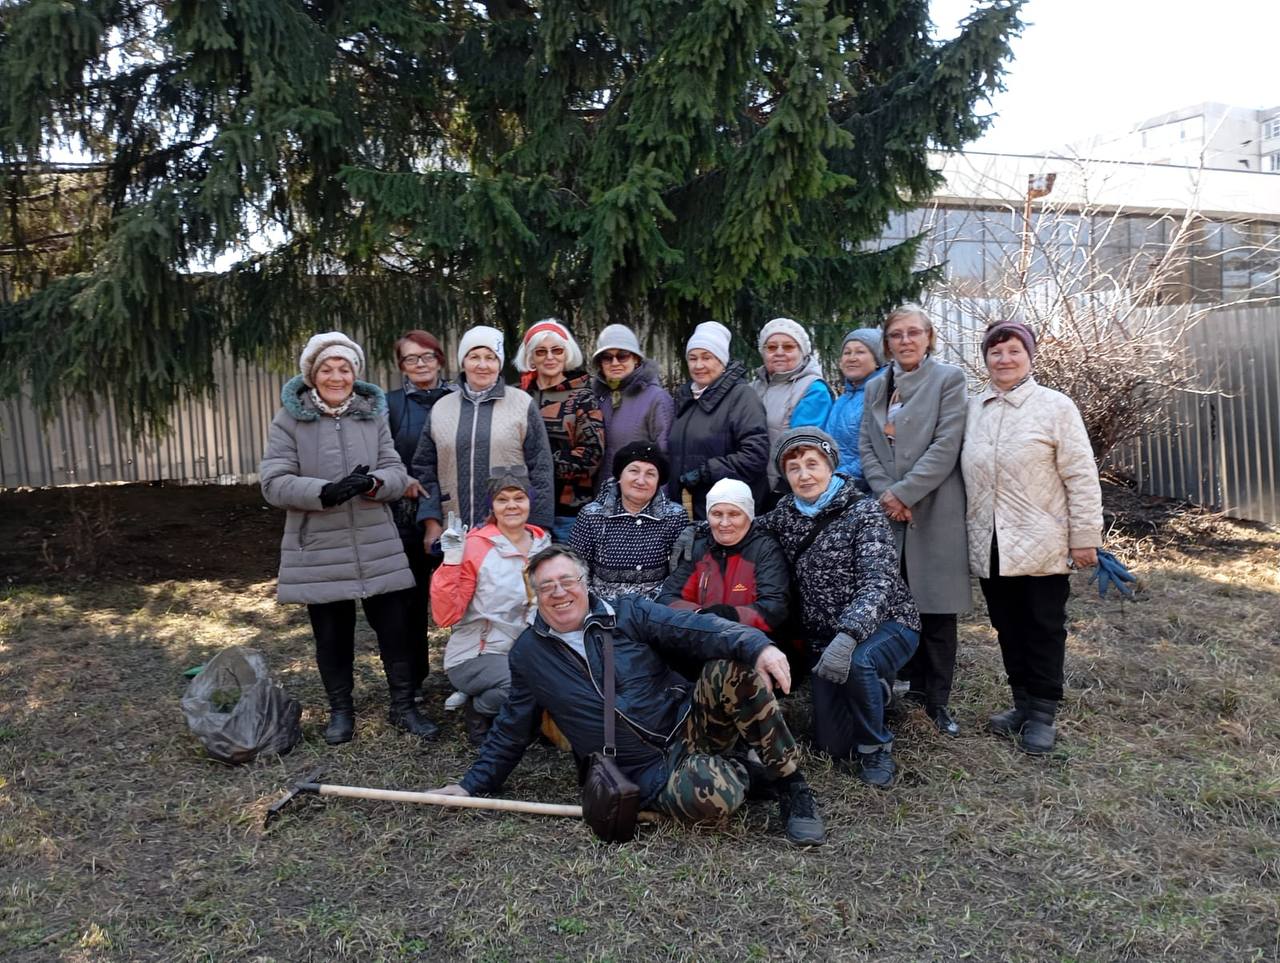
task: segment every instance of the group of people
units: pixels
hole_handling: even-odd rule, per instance
[[[497,328],[474,326],[459,339],[453,383],[441,343],[425,331],[409,331],[394,346],[404,385],[390,394],[362,380],[362,348],[337,331],[311,338],[272,425],[260,478],[267,501],[286,510],[278,598],[307,604],[330,712],[325,741],[339,745],[353,736],[352,669],[356,598],[376,633],[388,681],[391,723],[428,740],[440,732],[415,698],[427,671],[427,614],[451,630],[442,663],[480,758],[448,793],[495,791],[531,741],[549,730],[582,761],[602,747],[604,644],[617,677],[618,765],[640,786],[645,805],[692,823],[722,819],[754,792],[779,798],[788,839],[807,846],[822,842],[825,830],[774,693],[810,677],[814,746],[873,787],[891,786],[896,772],[886,711],[897,679],[943,735],[959,735],[949,704],[956,661],[957,616],[971,609],[970,574],[977,575],[1003,655],[1013,703],[988,723],[1031,754],[1051,751],[1063,682],[1068,571],[1095,563],[1102,528],[1100,488],[1089,439],[1074,403],[1031,376],[1037,341],[1028,326],[1011,320],[990,326],[981,344],[990,384],[970,397],[962,370],[937,358],[935,328],[923,308],[904,304],[877,326],[851,330],[841,346],[839,396],[824,380],[807,330],[791,318],[774,318],[758,334],[761,364],[751,375],[731,354],[732,333],[717,321],[699,324],[685,347],[689,380],[668,394],[633,330],[614,323],[600,332],[590,364],[565,324],[546,318],[527,329],[514,359],[520,387],[504,384],[505,344]]]

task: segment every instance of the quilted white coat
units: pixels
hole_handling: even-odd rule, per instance
[[[998,537],[1001,576],[1037,576],[1068,573],[1069,548],[1101,547],[1102,518],[1101,491],[1090,442],[1078,409],[1068,396],[1030,380],[1002,397],[990,387],[970,400],[961,463],[967,496],[967,525],[971,571],[979,577],[989,577],[993,525]]]

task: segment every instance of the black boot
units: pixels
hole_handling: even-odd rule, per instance
[[[1026,753],[1036,755],[1046,754],[1053,750],[1056,740],[1056,729],[1054,725],[1057,702],[1052,700],[1029,698],[1027,704],[1026,718],[1022,728],[1018,746]]]
[[[353,738],[355,720],[353,708],[348,700],[348,705],[344,707],[331,706],[329,721],[323,735],[325,742],[330,745],[337,745],[349,742]]]
[[[330,707],[330,719],[322,735],[328,745],[338,745],[351,741],[354,735],[353,682],[353,664],[340,656],[317,649],[317,663]]]
[[[464,721],[469,743],[474,747],[479,748],[483,743],[493,723],[493,717],[486,715],[475,708],[473,700],[469,699],[464,707]]]
[[[439,727],[420,713],[414,703],[413,670],[409,662],[398,662],[385,665],[390,695],[389,722],[397,728],[429,741],[435,740],[440,734]]]
[[[1007,736],[1017,736],[1022,730],[1026,720],[1027,694],[1024,689],[1012,689],[1013,707],[992,715],[989,719],[989,729],[995,734]]]

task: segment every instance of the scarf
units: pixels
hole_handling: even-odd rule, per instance
[[[322,414],[337,418],[346,413],[349,409],[355,398],[354,390],[340,405],[333,407],[329,406],[321,397],[317,389],[312,388],[310,392],[312,401]]]
[[[465,397],[474,404],[478,404],[483,400],[487,393],[493,389],[497,382],[484,389],[473,389],[464,379],[460,383],[461,389]]]
[[[805,516],[811,518],[816,517],[833,499],[841,490],[845,483],[845,478],[834,474],[827,488],[814,502],[806,502],[797,495],[794,500],[795,507]]]
[[[896,415],[907,399],[902,396],[904,388],[909,395],[916,386],[915,382],[925,380],[927,369],[931,366],[933,358],[926,356],[915,369],[909,371],[903,370],[896,361],[892,362],[891,374],[893,389],[887,401],[886,417],[884,431],[887,440],[891,447],[895,444],[896,424]]]
[[[617,379],[609,378],[604,380],[610,391],[610,399],[612,408],[615,412],[620,408],[623,397],[622,390],[621,390],[624,379],[621,378]]]

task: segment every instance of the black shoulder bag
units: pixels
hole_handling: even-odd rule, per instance
[[[616,731],[614,654],[612,632],[605,631],[603,637],[604,679],[604,744],[601,751],[589,755],[582,787],[582,808],[584,820],[598,837],[607,842],[627,842],[634,839],[640,800],[638,786],[624,775],[616,763]]]

